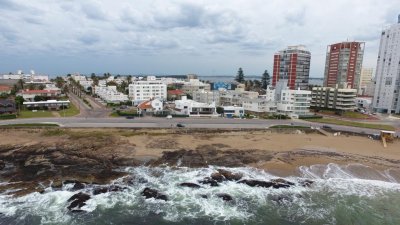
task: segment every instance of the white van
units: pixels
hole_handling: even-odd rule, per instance
[[[168,119],[172,119],[172,115],[167,115],[166,119],[167,118]]]

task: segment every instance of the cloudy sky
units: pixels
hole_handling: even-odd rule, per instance
[[[273,53],[290,45],[304,44],[312,52],[311,77],[323,77],[326,47],[329,44],[346,40],[366,41],[364,67],[375,67],[381,29],[397,21],[397,15],[400,11],[400,0],[394,0],[247,0],[181,0],[34,0],[0,0],[0,72],[34,69],[38,72],[52,75],[75,72],[88,73],[94,72],[99,73],[109,72],[117,74],[183,74],[194,73],[202,75],[234,75],[240,66],[246,74],[259,75],[266,69],[272,72]]]

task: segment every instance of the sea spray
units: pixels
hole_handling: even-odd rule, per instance
[[[284,179],[297,184],[288,188],[276,188],[253,187],[234,181],[223,181],[216,187],[198,183],[221,167],[194,168],[178,167],[146,167],[122,168],[132,176],[132,182],[128,183],[122,178],[115,180],[112,184],[124,187],[121,191],[104,193],[96,195],[91,194],[98,185],[87,185],[85,189],[71,192],[72,184],[65,185],[60,189],[47,188],[43,194],[33,193],[23,197],[15,198],[0,194],[0,224],[188,224],[353,224],[400,224],[400,185],[395,178],[397,171],[377,171],[360,164],[338,165],[334,164],[299,167],[300,177],[291,176]],[[221,168],[243,175],[242,179],[250,179],[268,181],[277,177],[263,170],[247,167],[238,168]],[[86,212],[72,213],[67,208],[69,198],[80,191],[90,193],[91,197],[81,209]],[[152,199],[145,199],[141,194],[142,190],[147,187],[153,188],[168,196],[168,201]],[[179,183],[190,182],[200,184],[201,188],[180,187]],[[226,202],[217,196],[222,193],[232,196],[233,200]],[[300,185],[306,178],[314,181],[309,187]]]

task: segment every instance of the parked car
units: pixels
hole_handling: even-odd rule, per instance
[[[179,123],[175,126],[180,127],[184,127],[186,126],[180,123]]]
[[[172,119],[172,115],[167,115],[166,118],[168,119]]]
[[[126,119],[134,119],[134,116],[126,116]]]

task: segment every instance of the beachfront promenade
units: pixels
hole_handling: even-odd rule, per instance
[[[133,119],[119,118],[90,118],[92,117],[84,118],[74,117],[64,118],[34,118],[26,119],[6,120],[0,121],[0,125],[35,123],[56,123],[62,127],[102,128],[103,127],[130,128],[167,128],[176,127],[176,124],[180,123],[184,124],[185,128],[212,128],[235,129],[263,129],[276,125],[312,126],[313,127],[322,127],[324,124],[298,120],[273,120],[251,119],[236,119],[214,118],[213,119],[207,118],[172,118],[172,119],[148,117],[141,118],[137,117]],[[369,134],[379,133],[379,130],[328,124],[329,126],[336,130],[354,132],[362,132]]]

